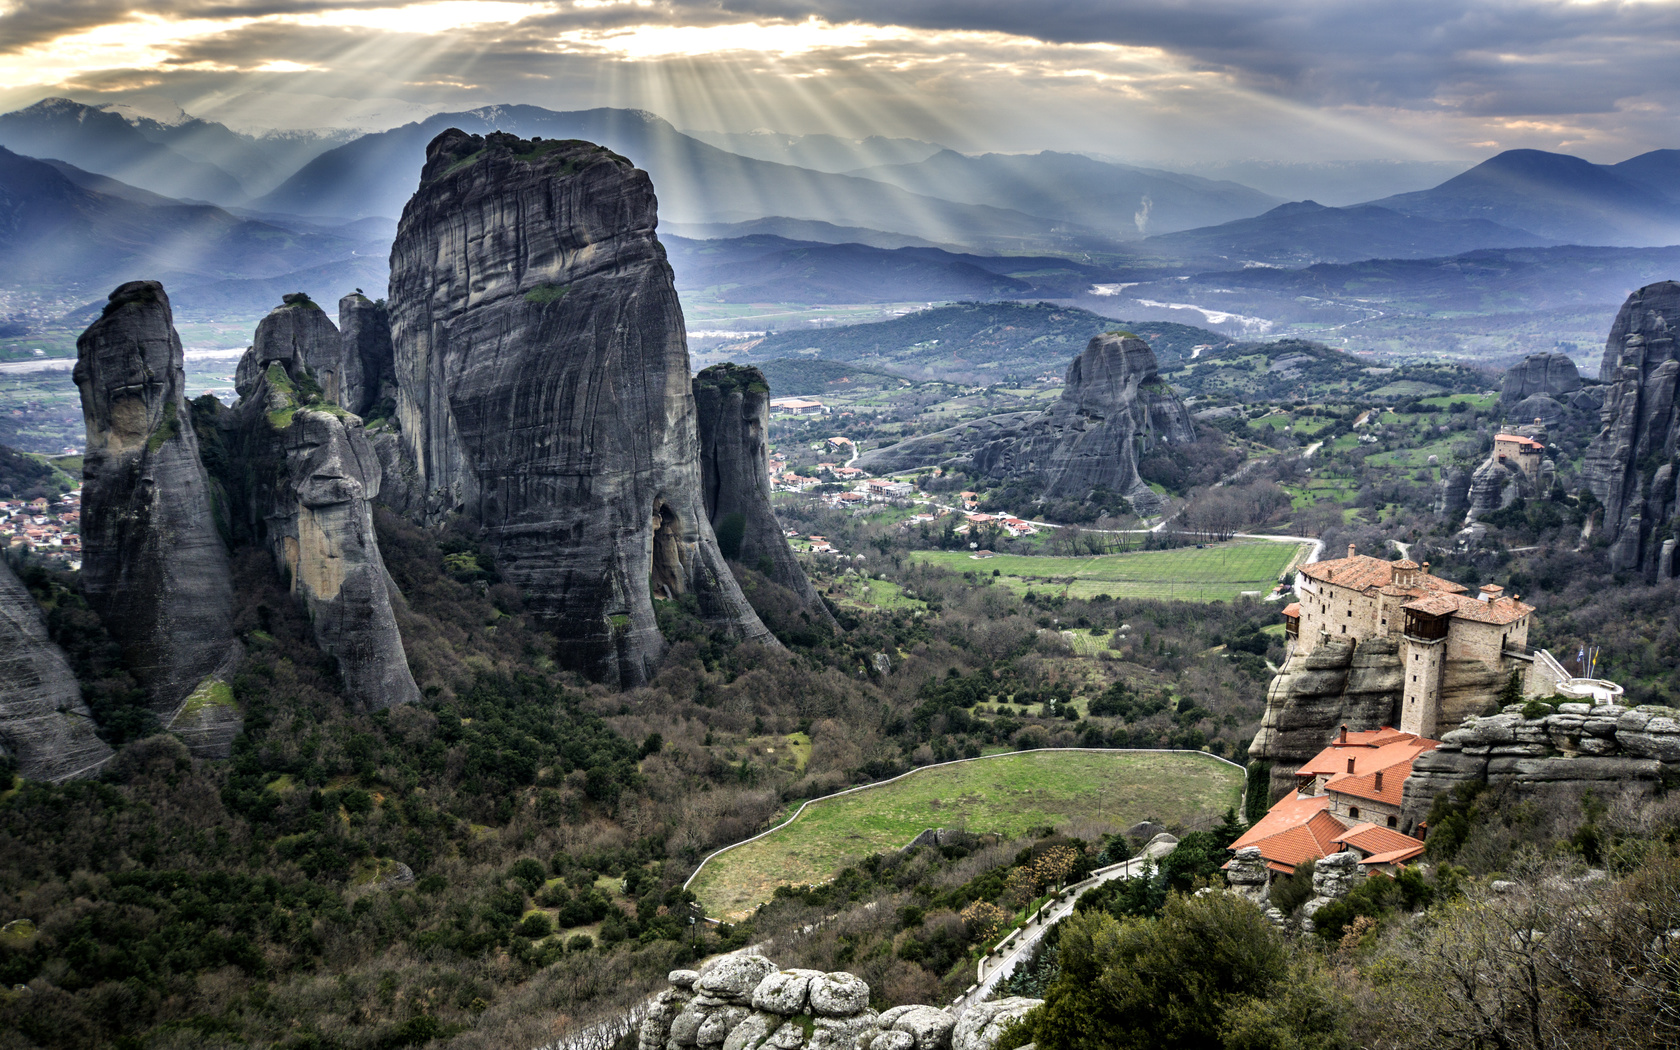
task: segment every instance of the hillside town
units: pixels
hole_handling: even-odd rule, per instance
[[[79,488],[52,500],[45,498],[0,500],[0,537],[12,554],[31,554],[75,571],[80,569],[82,548],[80,532],[81,492]]]

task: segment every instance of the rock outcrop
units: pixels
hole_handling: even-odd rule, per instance
[[[1333,741],[1344,723],[1353,732],[1399,725],[1404,673],[1396,640],[1382,636],[1357,643],[1337,637],[1320,643],[1304,656],[1292,653],[1269,686],[1263,722],[1250,747],[1250,758],[1270,765],[1270,795],[1274,800],[1293,788],[1295,770]],[[1465,718],[1485,712],[1509,678],[1476,660],[1447,660],[1442,677],[1439,724],[1452,727]]]
[[[110,758],[113,752],[96,734],[90,711],[84,701],[77,682],[61,651],[50,641],[41,610],[5,560],[0,560],[0,754],[16,758],[20,773],[30,780],[55,782],[95,774]]]
[[[835,622],[790,549],[770,502],[767,439],[769,416],[769,387],[762,373],[755,367],[721,364],[705,368],[693,381],[699,439],[704,505],[724,558],[750,566],[797,595],[811,616],[832,626]]]
[[[1471,474],[1460,466],[1452,466],[1444,469],[1436,488],[1435,512],[1438,516],[1454,522],[1462,520],[1470,505],[1469,491],[1471,482]]]
[[[430,142],[419,189],[404,209],[392,254],[390,317],[396,354],[397,422],[431,521],[457,512],[480,528],[509,581],[522,588],[533,616],[556,632],[561,663],[625,686],[644,681],[664,647],[652,600],[692,594],[707,626],[740,640],[774,641],[748,606],[718,547],[701,494],[700,454],[682,315],[663,249],[655,235],[656,203],[648,176],[606,149],[577,141],[526,141],[499,132],[480,138],[451,128]]]
[[[655,997],[638,1031],[637,1050],[686,1050],[715,1047],[730,1050],[991,1050],[1007,1027],[1043,1001],[1016,997],[975,1004],[958,1017],[946,1010],[926,1005],[898,1006],[877,1014],[869,1007],[870,987],[852,973],[778,969],[769,959],[748,952],[720,957],[699,971],[677,969],[667,977],[671,987]]]
[[[344,348],[340,332],[323,310],[304,293],[284,294],[282,303],[260,321],[254,344],[239,361],[236,371],[236,390],[242,398],[251,395],[257,381],[271,364],[281,363],[290,373],[309,376],[307,382],[317,386],[327,399],[339,404],[345,375],[343,366]]]
[[[1314,929],[1313,918],[1325,905],[1345,897],[1367,877],[1360,870],[1361,853],[1349,850],[1326,856],[1316,861],[1313,877],[1313,897],[1303,904],[1300,912],[1302,933],[1311,933]]]
[[[1523,705],[1510,705],[1492,716],[1468,718],[1457,728],[1442,735],[1440,748],[1418,756],[1403,789],[1402,828],[1411,828],[1425,819],[1436,796],[1464,782],[1480,782],[1507,793],[1513,801],[1530,800],[1545,808],[1578,806],[1584,792],[1590,789],[1598,799],[1627,798],[1636,801],[1650,798],[1680,782],[1680,711],[1665,707],[1645,706],[1633,708],[1610,704],[1562,703],[1536,718],[1525,717]]]
[[[390,415],[394,410],[395,395],[394,354],[388,312],[385,302],[371,300],[357,291],[340,299],[338,327],[342,342],[342,377],[338,403],[349,411],[365,418],[373,414]]]
[[[1640,288],[1624,303],[1610,331],[1600,375],[1607,388],[1601,412],[1601,430],[1585,453],[1582,474],[1585,484],[1604,506],[1603,534],[1609,545],[1609,563],[1615,571],[1639,570],[1652,577],[1658,572],[1663,544],[1671,537],[1676,514],[1676,467],[1680,446],[1680,416],[1676,412],[1676,395],[1680,380],[1680,356],[1674,335],[1680,326],[1680,283],[1668,281]]]
[[[1138,458],[1159,444],[1185,444],[1195,441],[1196,431],[1190,413],[1158,375],[1156,356],[1144,341],[1129,333],[1113,332],[1096,336],[1069,366],[1061,398],[1044,413],[1012,413],[983,419],[871,452],[860,458],[858,466],[880,474],[934,464],[963,465],[994,478],[1041,477],[1046,497],[1082,499],[1097,489],[1124,495],[1141,512],[1154,508],[1161,500],[1138,475]]]
[[[1471,521],[1510,505],[1520,499],[1533,498],[1535,485],[1524,472],[1515,464],[1490,456],[1473,472],[1468,489],[1468,516]]]
[[[140,281],[121,285],[110,296],[102,314],[80,337],[74,378],[80,390],[87,432],[82,519],[84,596],[114,639],[123,647],[128,668],[149,693],[153,710],[167,726],[206,679],[226,670],[239,653],[232,629],[233,592],[226,549],[214,523],[210,492],[184,392],[183,353],[166,293],[158,282]],[[225,732],[206,745],[214,751],[233,738]]]
[[[307,364],[312,343],[297,341],[298,331],[326,332],[308,316],[322,312],[308,301],[286,303],[263,319],[241,368],[255,375],[237,406],[218,423],[240,469],[228,484],[245,534],[267,545],[292,590],[306,602],[318,646],[336,658],[347,699],[362,709],[380,709],[419,698],[394,618],[394,587],[385,568],[373,528],[371,503],[379,494],[383,471],[359,420],[310,383],[317,374]]]
[[[1527,399],[1538,395],[1561,401],[1582,387],[1582,381],[1574,361],[1566,354],[1558,352],[1531,354],[1506,371],[1501,390],[1501,404],[1509,410]],[[1518,412],[1512,414],[1518,421],[1528,422],[1530,418]]]

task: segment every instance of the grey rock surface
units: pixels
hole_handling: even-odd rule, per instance
[[[241,467],[230,481],[232,501],[249,534],[265,542],[292,589],[306,602],[318,646],[336,658],[347,698],[360,709],[375,710],[419,699],[395,620],[394,601],[400,600],[385,568],[374,531],[371,502],[379,496],[383,472],[359,418],[324,400],[306,400],[302,358],[268,342],[304,328],[301,322],[274,323],[277,317],[321,312],[310,305],[282,307],[264,318],[248,356],[268,363],[236,406],[217,422]]]
[[[807,1012],[809,986],[812,979],[821,976],[821,971],[794,969],[773,972],[763,978],[752,992],[751,1003],[755,1009],[784,1016],[791,1016]]]
[[[799,564],[772,509],[768,469],[769,387],[761,371],[756,367],[721,364],[703,369],[692,382],[696,410],[704,502],[707,516],[727,558],[758,569],[776,583],[794,592],[812,619],[835,628],[836,623]]]
[[[1097,488],[1122,494],[1144,513],[1155,508],[1161,500],[1138,475],[1138,458],[1158,446],[1193,443],[1197,432],[1190,413],[1158,375],[1156,357],[1145,341],[1124,332],[1097,335],[1069,366],[1061,398],[1044,413],[1013,413],[971,422],[935,434],[904,441],[860,456],[857,466],[879,473],[937,464],[967,465],[992,478],[1041,477],[1048,497],[1081,499]]]
[[[702,499],[698,438],[683,321],[670,267],[655,235],[656,203],[648,175],[604,148],[574,141],[528,142],[498,132],[481,139],[451,128],[430,142],[419,189],[404,209],[392,253],[390,312],[398,384],[397,421],[432,521],[457,512],[481,529],[509,581],[520,587],[535,618],[556,632],[562,664],[625,687],[645,681],[664,647],[651,601],[691,593],[707,626],[738,640],[775,643],[746,602],[720,551]]]
[[[232,626],[233,593],[226,549],[214,523],[208,478],[200,461],[190,410],[184,398],[183,352],[166,293],[156,281],[126,283],[112,292],[101,316],[80,336],[74,378],[80,390],[87,433],[82,520],[84,596],[115,640],[124,647],[128,667],[150,696],[152,709],[166,725],[182,710],[187,697],[238,652]]]
[[[1533,485],[1526,474],[1517,466],[1490,456],[1473,472],[1468,495],[1468,516],[1472,520],[1508,506],[1519,499],[1531,498],[1535,495]]]
[[[989,1050],[1008,1027],[1033,1009],[1043,1004],[1043,1000],[1021,997],[1008,997],[974,1005],[966,1011],[956,1024],[952,1034],[952,1050]]]
[[[835,972],[811,978],[808,992],[810,1009],[813,1014],[825,1017],[848,1017],[859,1013],[867,1008],[869,1000],[869,985],[851,973]]]
[[[1469,491],[1471,480],[1470,472],[1459,466],[1445,468],[1436,489],[1435,513],[1440,517],[1453,521],[1461,520],[1470,507]]]
[[[95,725],[72,672],[59,648],[50,641],[41,609],[8,564],[0,558],[0,753],[16,758],[20,775],[35,781],[57,782],[94,774],[111,758],[112,750],[95,734]]]
[[[375,302],[359,292],[340,298],[338,327],[341,339],[341,379],[338,403],[350,412],[366,417],[383,403],[388,403],[393,411],[396,392],[394,354],[387,306],[383,301]]]
[[[1502,381],[1501,404],[1509,408],[1535,395],[1542,395],[1555,398],[1573,393],[1581,388],[1582,382],[1576,365],[1568,355],[1559,351],[1529,355],[1506,371]],[[1519,413],[1515,417],[1520,423],[1531,421]]]
[[[289,293],[283,296],[283,301],[259,322],[253,344],[242,357],[236,370],[236,389],[241,397],[249,396],[257,379],[273,364],[281,364],[289,373],[299,375],[306,369],[328,400],[338,403],[345,377],[343,366],[343,340],[338,329],[319,306],[303,293]]]
[[[1676,387],[1680,385],[1680,358],[1677,354],[1675,331],[1680,325],[1680,283],[1665,281],[1636,290],[1621,308],[1609,332],[1600,375],[1607,386],[1600,416],[1601,430],[1586,450],[1581,471],[1584,484],[1604,504],[1603,535],[1608,544],[1611,568],[1618,571],[1641,570],[1649,577],[1657,574],[1662,544],[1676,515],[1676,487],[1672,462],[1680,448],[1680,418],[1675,412]]]
[[[1268,899],[1270,872],[1259,848],[1250,846],[1236,851],[1225,870],[1226,879],[1233,891],[1263,907]]]
[[[752,954],[729,955],[703,970],[694,987],[697,993],[728,1002],[752,1004],[756,987],[767,977],[776,972],[775,964],[763,956]]]

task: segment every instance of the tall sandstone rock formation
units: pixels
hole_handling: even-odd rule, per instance
[[[93,720],[75,678],[61,651],[50,641],[40,608],[7,563],[0,559],[0,754],[15,757],[23,777],[39,781],[58,781],[93,774],[111,757],[111,749],[95,735]]]
[[[755,568],[796,595],[814,619],[833,626],[833,618],[798,563],[772,510],[768,468],[769,386],[759,368],[721,363],[703,370],[693,381],[699,435],[704,503],[709,520],[726,557]]]
[[[1607,387],[1601,415],[1601,430],[1586,452],[1582,473],[1586,486],[1604,505],[1603,531],[1610,545],[1609,558],[1612,569],[1666,577],[1675,575],[1676,468],[1680,449],[1680,415],[1676,411],[1676,394],[1680,381],[1680,353],[1675,336],[1680,327],[1680,284],[1667,281],[1640,288],[1625,302],[1612,326],[1600,374]]]
[[[358,418],[317,387],[319,376],[307,362],[340,360],[345,342],[317,306],[302,297],[286,296],[286,301],[263,319],[239,369],[251,377],[238,404],[218,422],[237,468],[227,480],[241,534],[267,546],[292,588],[306,603],[318,645],[336,658],[347,697],[361,709],[380,709],[419,698],[394,617],[395,589],[382,560],[374,530],[371,503],[380,493],[382,468]],[[338,395],[354,399],[365,396],[341,382]],[[361,375],[357,368],[338,373]]]
[[[1080,500],[1099,488],[1123,495],[1142,511],[1153,509],[1160,500],[1138,474],[1139,457],[1160,444],[1186,444],[1195,441],[1195,426],[1187,409],[1158,375],[1157,357],[1143,340],[1129,333],[1112,332],[1096,336],[1069,366],[1061,398],[1044,413],[1014,413],[985,418],[869,453],[857,465],[875,472],[892,472],[934,464],[968,465],[993,478],[1037,477],[1043,480],[1046,496]]]
[[[166,293],[158,282],[140,281],[122,285],[112,292],[101,316],[80,336],[74,378],[80,390],[87,432],[82,520],[84,595],[114,639],[122,645],[128,667],[150,694],[152,710],[168,725],[187,707],[186,698],[238,656],[232,625],[233,594],[226,549],[214,523],[209,487],[184,394],[183,353]],[[204,742],[213,751],[231,740],[237,726]]]
[[[377,411],[388,401],[393,410],[395,395],[394,357],[387,305],[382,301],[376,302],[357,292],[340,298],[338,325],[342,342],[342,372],[345,377],[338,402],[347,410],[365,418]]]
[[[481,527],[509,580],[523,589],[530,609],[557,634],[559,659],[600,679],[627,685],[644,681],[664,647],[651,598],[693,594],[703,621],[733,637],[773,643],[726,567],[701,497],[700,452],[682,316],[663,248],[655,237],[656,202],[648,175],[604,148],[574,141],[534,142],[499,133],[479,138],[451,128],[430,142],[420,187],[404,209],[392,254],[390,317],[396,351],[397,419],[432,521],[457,512]]]

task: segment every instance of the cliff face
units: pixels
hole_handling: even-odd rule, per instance
[[[92,718],[75,678],[59,649],[50,641],[40,609],[9,566],[0,559],[0,754],[16,757],[22,776],[35,781],[58,781],[94,774],[112,755],[111,749],[95,735]]]
[[[307,604],[318,646],[336,658],[347,697],[362,709],[378,709],[418,699],[395,620],[392,585],[381,557],[372,523],[371,502],[380,494],[381,466],[358,417],[311,390],[303,352],[288,354],[298,312],[320,314],[318,308],[286,304],[265,318],[245,359],[256,376],[238,405],[220,421],[240,472],[232,488],[248,533],[266,544],[293,589]]]
[[[338,326],[342,341],[342,379],[338,402],[347,410],[365,418],[389,401],[393,409],[395,396],[394,355],[387,306],[382,302],[375,302],[358,292],[340,298]]]
[[[1542,395],[1560,402],[1567,401],[1567,396],[1581,389],[1582,382],[1573,360],[1566,354],[1553,352],[1526,356],[1522,361],[1508,369],[1503,379],[1501,391],[1501,405],[1510,408],[1533,396]],[[1518,416],[1520,423],[1529,421]]]
[[[291,293],[283,296],[283,304],[271,311],[259,324],[252,348],[241,358],[236,371],[236,388],[241,397],[249,396],[260,377],[271,364],[280,363],[291,372],[306,368],[326,397],[336,403],[340,401],[346,379],[359,386],[360,378],[359,360],[352,377],[345,374],[343,341],[339,331],[321,308],[303,293]]]
[[[1098,488],[1120,493],[1141,510],[1153,509],[1160,499],[1137,474],[1138,456],[1159,444],[1185,444],[1195,441],[1195,427],[1187,409],[1158,376],[1156,356],[1144,341],[1127,333],[1109,333],[1092,338],[1086,349],[1069,366],[1061,399],[1043,414],[1013,413],[979,420],[867,454],[857,464],[869,471],[890,472],[966,458],[974,467],[995,478],[1035,475],[1044,479],[1046,496],[1079,499]]]
[[[1267,706],[1260,729],[1250,747],[1250,757],[1271,765],[1271,791],[1273,799],[1293,788],[1295,770],[1333,741],[1343,724],[1355,732],[1398,725],[1405,678],[1397,641],[1378,637],[1355,644],[1350,640],[1334,638],[1319,644],[1307,655],[1292,654],[1268,687]],[[1444,667],[1439,725],[1454,726],[1467,717],[1483,712],[1505,684],[1506,675],[1489,671],[1477,660],[1450,660]]]
[[[1675,412],[1676,389],[1680,384],[1680,353],[1676,349],[1675,332],[1680,325],[1680,283],[1664,282],[1640,289],[1630,296],[1615,320],[1607,343],[1601,377],[1607,385],[1601,416],[1601,430],[1587,450],[1581,474],[1587,486],[1604,505],[1603,532],[1610,543],[1610,567],[1619,571],[1638,569],[1649,575],[1659,571],[1664,546],[1671,541],[1676,511],[1676,459],[1680,444],[1680,417]]]
[[[430,143],[419,189],[404,210],[392,254],[390,306],[398,385],[397,420],[431,519],[458,511],[477,524],[536,615],[556,632],[563,663],[626,685],[644,680],[663,646],[651,598],[694,594],[703,620],[738,639],[771,640],[725,566],[702,499],[699,447],[682,316],[663,249],[655,237],[656,203],[647,175],[606,149],[579,142],[528,142],[500,133],[482,139],[451,129]]]
[[[183,356],[166,293],[157,282],[130,282],[113,291],[102,315],[80,336],[74,378],[80,390],[87,430],[82,521],[84,553],[82,584],[87,601],[125,651],[129,668],[151,695],[153,709],[167,725],[185,705],[186,698],[238,653],[232,630],[232,587],[225,547],[214,525],[209,487],[183,392]]]
[[[800,597],[810,615],[832,625],[834,620],[797,562],[771,506],[766,435],[769,427],[769,385],[758,368],[721,364],[704,369],[693,381],[699,439],[703,497],[707,515],[725,557],[755,568]]]
[[[1620,797],[1638,805],[1670,788],[1680,777],[1680,713],[1669,708],[1565,703],[1539,718],[1525,718],[1519,705],[1513,705],[1494,715],[1467,719],[1462,726],[1444,734],[1439,749],[1419,755],[1403,788],[1402,821],[1407,829],[1426,819],[1435,796],[1465,782],[1481,782],[1504,793],[1510,802],[1529,801],[1546,808],[1577,808],[1585,791],[1606,802]]]

